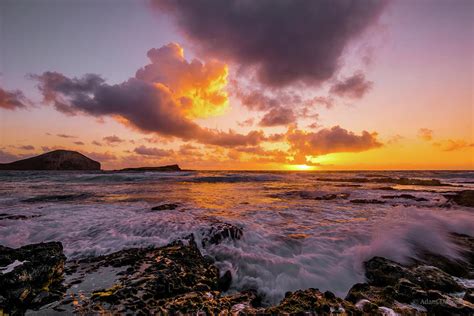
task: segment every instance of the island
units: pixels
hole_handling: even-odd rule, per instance
[[[131,168],[127,168],[119,170],[120,171],[127,171],[125,172],[134,171],[142,172],[145,171],[182,171],[182,169],[177,164],[173,164],[173,165],[160,166],[154,167],[143,167]]]
[[[100,170],[102,165],[98,162],[87,157],[79,152],[67,150],[55,150],[37,156],[8,163],[4,163],[0,164],[0,170],[79,170],[83,171],[88,170]]]

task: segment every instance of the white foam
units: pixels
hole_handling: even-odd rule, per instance
[[[23,264],[28,261],[23,261],[15,260],[14,262],[4,267],[0,267],[0,273],[5,274],[12,272],[13,270],[19,266],[23,265]]]

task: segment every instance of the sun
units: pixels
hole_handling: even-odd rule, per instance
[[[310,170],[315,170],[315,167],[313,166],[308,165],[304,164],[298,164],[296,165],[286,165],[286,169],[291,170],[305,171]]]

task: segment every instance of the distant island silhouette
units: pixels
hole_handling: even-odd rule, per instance
[[[101,163],[92,159],[77,151],[63,150],[55,150],[40,155],[8,163],[0,163],[0,170],[66,170],[89,171],[94,171],[101,170]],[[117,171],[135,171],[139,172],[148,171],[183,171],[176,163],[172,165],[158,166],[152,167],[148,166],[144,167],[130,168],[125,168]]]

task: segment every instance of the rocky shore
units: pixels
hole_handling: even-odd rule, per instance
[[[333,293],[312,288],[286,293],[285,298],[276,306],[262,306],[264,299],[254,288],[238,292],[228,291],[232,281],[231,271],[219,271],[211,257],[202,255],[193,235],[173,242],[164,247],[127,249],[107,255],[66,262],[61,243],[53,242],[30,245],[16,249],[0,247],[0,311],[9,315],[36,314],[43,315],[73,313],[84,315],[98,314],[111,315],[122,314],[145,315],[156,314],[257,315],[330,315],[395,315],[472,315],[474,311],[474,299],[472,279],[474,279],[474,237],[452,234],[452,240],[458,245],[464,257],[456,259],[445,258],[429,253],[420,254],[419,258],[405,265],[380,257],[374,257],[364,263],[366,283],[355,284],[344,299],[336,297]],[[198,237],[203,248],[223,242],[240,239],[244,233],[241,228],[227,223],[215,222]]]

